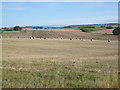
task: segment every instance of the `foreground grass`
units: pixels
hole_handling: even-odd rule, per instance
[[[3,42],[3,80],[2,84],[3,88],[74,88],[98,88],[117,88],[118,86],[117,65],[117,42],[115,41],[110,42],[112,43],[107,43],[103,40],[90,42],[90,41],[81,41],[73,40],[75,41],[65,40],[61,41],[61,40],[37,40],[19,39],[21,40],[15,39],[4,39]]]
[[[35,73],[27,71],[22,71],[8,70],[4,70],[4,73],[5,75],[3,79],[6,81],[3,81],[3,87],[10,88],[42,88],[40,87],[49,88],[74,88],[72,87],[77,88],[98,88],[96,87],[101,88],[115,88],[119,87],[117,85],[117,81],[113,81],[115,80],[113,79],[117,77],[113,74],[109,75],[110,74],[106,75],[90,74],[81,73],[77,75],[70,75],[73,73],[69,72],[71,74],[63,73],[63,75],[53,75],[57,73],[46,72],[48,73],[41,73],[37,72]]]
[[[3,73],[3,87],[12,88],[23,88],[21,87],[28,88],[42,88],[40,87],[51,88],[53,87],[58,88],[70,88],[74,87],[79,88],[92,88],[90,87],[96,88],[94,87],[103,88],[111,88],[117,87],[117,72],[113,69],[115,69],[114,66],[112,66],[110,67],[107,62],[104,62],[104,66],[101,61],[96,64],[96,62],[93,62],[93,64],[85,63],[81,64],[81,62],[77,62],[77,63],[70,61],[72,62],[65,62],[65,63],[57,61],[41,61],[43,60],[37,61],[31,60],[30,59],[31,63],[25,62],[17,62],[13,61],[9,63],[10,62],[3,62],[3,63],[6,68],[4,68]],[[105,63],[108,65],[109,66],[105,66]]]

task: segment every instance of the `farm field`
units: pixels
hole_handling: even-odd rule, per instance
[[[43,38],[47,37],[48,38],[54,38],[52,39],[57,38],[64,38],[66,39],[71,38],[75,39],[76,38],[91,39],[94,38],[92,39],[106,40],[110,39],[113,40],[117,40],[118,38],[118,36],[114,35],[112,35],[112,33],[113,29],[106,30],[94,31],[88,33],[84,32],[79,31],[81,30],[66,29],[47,29],[45,30],[28,30],[24,31],[26,30],[18,31],[4,31],[2,35],[4,39],[5,38],[19,38],[17,37],[22,38],[28,38],[32,36],[34,36],[36,38],[41,38],[39,37]]]
[[[94,33],[105,34],[112,34],[113,29],[106,29],[108,30],[104,30],[94,31],[90,33]]]
[[[2,75],[2,87],[5,88],[118,88],[118,78],[117,74],[118,66],[118,42],[117,40],[113,40],[109,43],[105,40],[96,40],[90,41],[89,39],[85,39],[82,41],[78,40],[74,40],[64,39],[63,40],[57,39],[49,39],[45,40],[37,38],[33,39],[25,38],[3,38],[2,43],[2,64],[3,68]]]

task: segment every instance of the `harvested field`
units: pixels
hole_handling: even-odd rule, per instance
[[[91,41],[88,39],[83,40],[85,41],[76,40],[72,40],[66,39],[62,40],[56,39],[49,39],[45,40],[41,39],[34,39],[22,38],[3,38],[3,58],[3,62],[2,60],[3,66],[3,88],[74,88],[106,88],[117,88],[118,86],[118,78],[117,74],[118,64],[118,41],[116,40],[112,40],[112,42],[108,43],[107,40],[95,40]]]
[[[118,37],[113,35],[105,35],[101,33],[95,33],[91,32],[93,33],[88,33],[82,32],[78,30],[72,30],[68,29],[70,30],[65,30],[65,31],[60,29],[60,31],[58,28],[58,32],[55,28],[55,30],[51,29],[53,30],[47,29],[49,30],[29,30],[18,32],[3,33],[3,38],[19,38],[17,37],[24,38],[28,38],[32,36],[36,37],[37,38],[41,38],[39,37],[45,38],[43,37],[52,38],[68,38],[66,39],[71,38],[75,38],[73,39],[78,38],[90,39],[90,38],[102,40],[109,39],[113,40],[117,40]],[[103,31],[102,29],[101,32]],[[97,32],[96,30],[95,32]]]
[[[90,33],[94,33],[105,34],[112,34],[113,29],[108,29],[106,30],[94,31]]]

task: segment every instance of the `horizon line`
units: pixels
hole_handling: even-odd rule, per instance
[[[108,23],[93,23],[89,24],[91,23],[85,24],[74,24],[62,25],[20,25],[8,26],[4,26],[0,27],[0,28],[7,27],[13,27],[17,26],[24,27],[31,27],[29,26],[34,27],[40,26],[43,27],[61,27],[65,26],[78,25],[97,25],[102,24],[100,25],[104,24],[102,25],[107,24],[118,24],[118,22],[112,22]]]

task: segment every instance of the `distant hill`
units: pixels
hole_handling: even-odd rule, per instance
[[[2,28],[2,32],[1,32],[3,36],[3,38],[19,38],[17,37],[24,38],[28,38],[34,36],[32,37],[39,38],[45,38],[43,37],[52,38],[73,38],[73,39],[77,38],[81,38],[90,39],[90,38],[97,39],[116,39],[116,41],[118,37],[114,35],[112,35],[112,30],[113,32],[114,28],[118,27],[118,24],[116,23],[111,23],[107,24],[97,24],[81,25],[72,25],[61,27],[51,27],[35,26],[26,26],[22,27],[22,30],[20,31],[14,31],[13,28]]]
[[[99,28],[108,29],[112,29],[118,27],[118,23],[109,23],[105,24],[95,24],[81,25],[72,25],[61,27],[58,28],[63,28],[76,29],[89,28]]]
[[[15,32],[12,31],[8,33],[8,31],[7,31],[2,34],[3,36],[3,38],[19,38],[17,37],[22,38],[29,38],[33,36],[33,37],[38,38],[45,38],[45,37],[53,39],[51,38],[64,38],[68,39],[70,38],[77,39],[75,38],[79,39],[83,38],[84,39],[104,39],[104,40],[106,39],[117,40],[118,37],[114,35],[103,34],[99,33],[91,33],[81,32],[80,30],[76,30],[68,29],[70,30],[54,29],[56,30],[52,29],[48,29],[50,30],[26,30]]]

